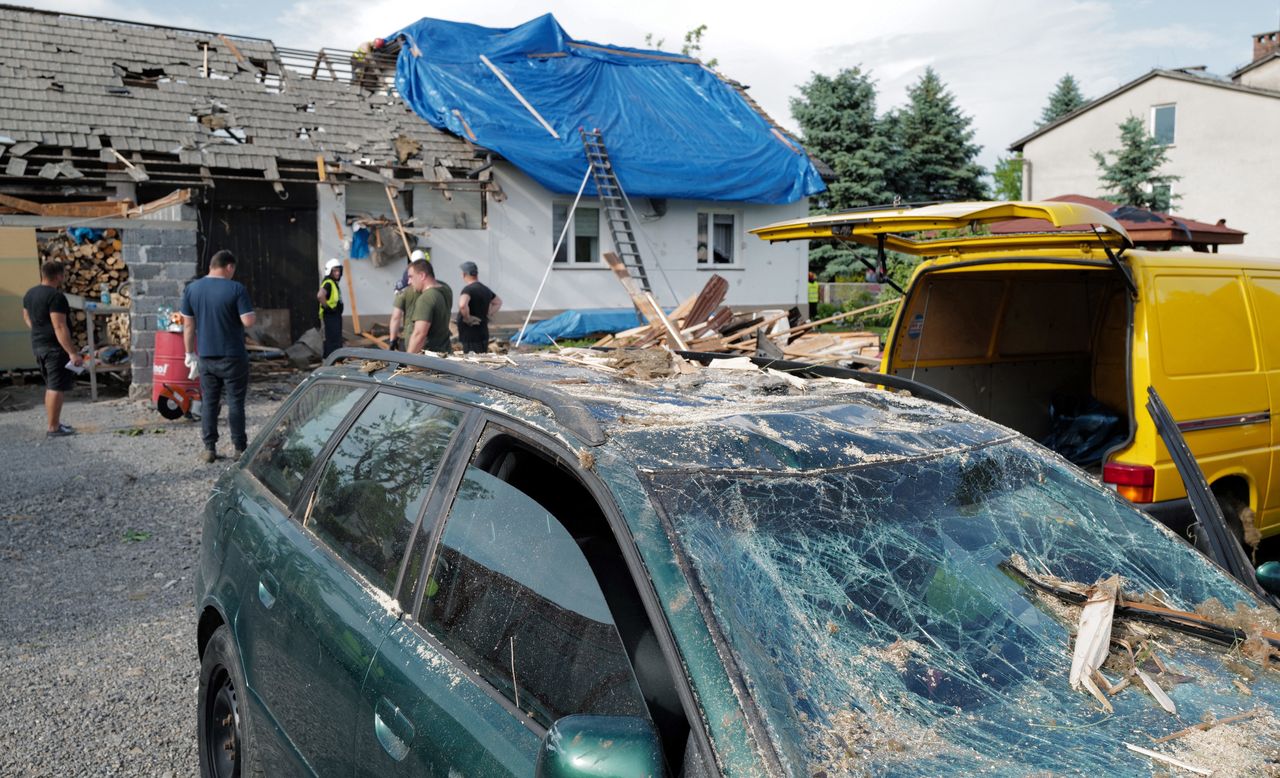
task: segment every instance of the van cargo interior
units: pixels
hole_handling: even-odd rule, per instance
[[[975,270],[971,267],[961,271],[935,271],[917,278],[895,336],[890,373],[915,379],[950,394],[980,414],[1045,443],[1080,465],[1098,465],[1104,451],[1129,438],[1130,408],[1126,363],[1130,306],[1123,282],[1112,268],[1070,268],[1026,270]]]

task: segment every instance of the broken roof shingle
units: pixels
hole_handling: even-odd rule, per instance
[[[219,167],[262,170],[268,158],[312,162],[318,153],[335,160],[340,150],[387,166],[396,164],[392,140],[403,133],[422,145],[422,157],[450,156],[464,166],[480,166],[462,140],[422,122],[395,95],[371,97],[348,81],[313,80],[282,65],[280,53],[271,41],[225,35],[245,60],[241,63],[219,33],[163,28],[0,5],[0,127],[17,141],[33,141],[46,145],[96,150],[102,141],[89,142],[88,136],[102,134],[118,149],[180,154],[181,161],[196,160]],[[218,104],[250,140],[242,145],[193,120],[193,111],[207,110]],[[144,70],[162,70],[164,75],[138,81]],[[253,59],[265,64],[270,76],[260,77]],[[206,45],[210,77],[203,74]],[[129,72],[122,84],[119,67]],[[297,106],[313,106],[313,110],[300,111]],[[338,64],[334,51],[325,53]],[[55,80],[63,89],[49,88]]]

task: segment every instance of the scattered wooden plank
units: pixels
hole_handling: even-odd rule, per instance
[[[344,279],[346,279],[353,326],[353,330],[356,335],[363,335],[360,325],[352,275],[351,276],[350,260],[343,258]]]
[[[895,305],[901,302],[902,298],[894,298],[894,299],[838,314],[822,319],[811,321],[796,327],[791,328],[790,333],[794,334],[808,330],[814,327],[829,323],[854,316],[871,311]]]
[[[492,63],[483,53],[479,58],[520,103],[557,141],[560,137],[556,131],[524,97],[507,78],[505,74]]]
[[[398,232],[402,240],[407,258],[413,253],[412,252],[406,233],[403,227],[395,200],[395,196],[391,186],[387,186],[384,188],[393,213]]]
[[[1125,743],[1126,748],[1131,751],[1148,757],[1153,760],[1174,766],[1198,775],[1207,776],[1212,775],[1213,771],[1193,765],[1168,755],[1127,743]]]

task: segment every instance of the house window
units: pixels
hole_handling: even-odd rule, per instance
[[[698,213],[697,218],[697,261],[699,265],[731,265],[736,263],[735,243],[736,231],[736,218],[735,214],[719,213]]]
[[[1175,138],[1176,105],[1163,105],[1152,107],[1152,135],[1157,142],[1163,145],[1173,145]]]
[[[601,263],[600,226],[600,209],[591,207],[578,207],[571,216],[568,203],[553,203],[552,244],[553,250],[567,221],[572,222],[569,232],[555,257],[553,262],[568,264]]]

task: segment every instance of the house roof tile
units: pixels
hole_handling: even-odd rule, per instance
[[[0,5],[0,129],[18,141],[31,140],[45,145],[89,149],[88,135],[105,135],[110,145],[119,149],[179,154],[183,163],[261,170],[269,158],[313,162],[315,155],[369,157],[382,166],[397,163],[392,140],[401,133],[419,142],[429,163],[446,156],[459,166],[481,165],[463,141],[431,126],[410,112],[396,95],[371,95],[348,81],[315,80],[287,66],[272,41],[226,35],[246,60],[264,61],[270,77],[264,85],[256,71],[245,70],[218,33],[149,26]],[[236,146],[193,118],[193,113],[225,113],[232,126],[244,128],[252,142]],[[165,75],[152,88],[134,82],[155,68]],[[207,42],[210,77],[204,78],[202,42]],[[299,128],[306,128],[307,138],[299,138]]]

